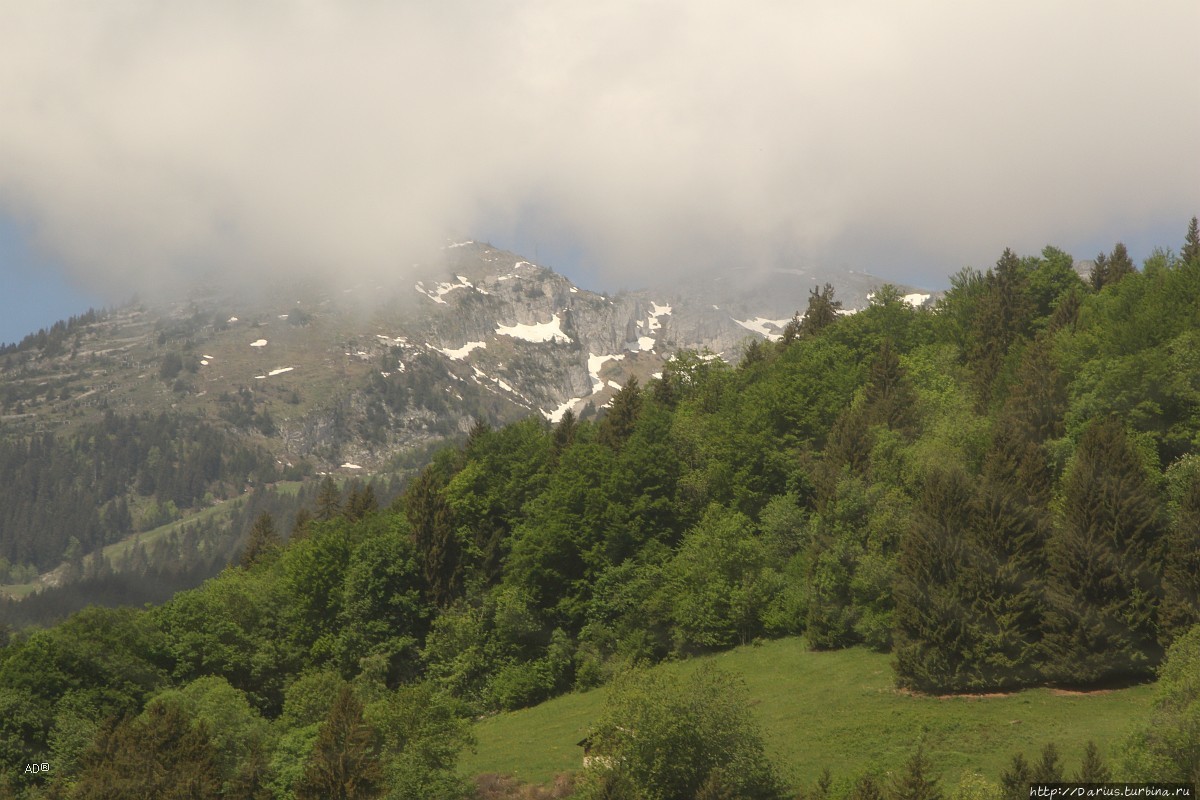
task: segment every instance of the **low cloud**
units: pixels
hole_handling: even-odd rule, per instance
[[[0,207],[34,231],[37,242],[93,288],[130,289],[194,275],[401,274],[455,236],[514,231],[570,245],[612,285],[667,280],[704,266],[846,265],[885,274],[941,276],[959,264],[992,262],[1006,244],[1022,250],[1168,223],[1181,229],[1200,205],[1200,115],[1195,106],[1200,6],[1192,0],[1135,5],[1124,2],[979,4],[854,2],[623,2],[584,4],[531,0],[496,3],[238,2],[14,0],[0,7]]]

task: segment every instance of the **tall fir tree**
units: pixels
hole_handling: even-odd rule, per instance
[[[971,337],[967,349],[967,357],[972,366],[980,407],[990,406],[995,385],[1001,375],[1010,350],[1028,332],[1032,321],[1033,305],[1029,294],[1028,277],[1020,259],[1007,247],[995,267],[987,272],[984,278],[984,288],[971,323]]]
[[[435,462],[422,471],[406,490],[403,498],[405,514],[408,521],[427,596],[439,607],[446,607],[460,593],[464,577],[463,549],[456,534],[453,511],[444,494],[446,479],[442,465]]]
[[[815,288],[811,290],[806,312],[799,322],[798,336],[803,337],[814,336],[837,321],[838,313],[842,308],[842,302],[835,299],[833,286],[827,283],[819,290]]]
[[[1162,612],[1163,644],[1168,644],[1200,621],[1200,466],[1192,470],[1182,490],[1182,495],[1177,502],[1167,541],[1167,553],[1164,580],[1165,593]]]
[[[1062,521],[1048,548],[1046,647],[1048,675],[1059,682],[1078,685],[1149,678],[1163,655],[1157,637],[1165,531],[1158,489],[1120,420],[1112,416],[1094,422],[1083,434],[1063,486]]]
[[[970,610],[962,583],[966,532],[972,523],[974,499],[972,487],[966,475],[957,470],[938,470],[927,477],[910,525],[900,540],[895,589],[894,665],[899,686],[928,692],[959,691],[970,688],[972,676],[969,658],[976,645],[970,638]]]
[[[1112,781],[1112,775],[1110,770],[1100,754],[1099,749],[1093,740],[1089,740],[1086,745],[1080,768],[1074,777],[1075,782],[1086,783],[1106,783]]]
[[[327,475],[320,483],[316,500],[315,518],[319,521],[328,521],[337,517],[341,511],[341,489],[331,476]]]
[[[598,441],[618,451],[628,438],[632,435],[641,413],[643,398],[636,376],[631,376],[626,383],[613,397],[610,408],[600,423],[597,437]]]
[[[967,669],[973,689],[1011,688],[1035,683],[1039,679],[1044,608],[1045,543],[1049,527],[1045,506],[1050,479],[1040,449],[1023,439],[1010,427],[1000,427],[977,485],[975,513],[968,537],[961,582],[970,606],[970,639],[974,644]]]
[[[241,567],[249,567],[262,560],[280,548],[282,541],[276,529],[273,517],[267,512],[263,512],[255,520],[247,537],[247,541],[241,556],[240,563]]]
[[[1190,221],[1184,245],[1181,251],[1181,259],[1186,263],[1191,263],[1200,265],[1200,225],[1196,216],[1193,216]]]
[[[917,398],[890,337],[885,338],[870,368],[864,390],[866,424],[879,424],[904,433],[911,433],[914,426]]]
[[[112,798],[162,798],[166,800],[206,800],[220,796],[221,781],[218,757],[211,743],[208,727],[193,721],[180,706],[172,703],[152,703],[140,718],[125,719],[109,731],[100,734],[83,759],[81,772],[71,795],[78,800],[108,800]]]
[[[349,686],[343,685],[319,730],[318,737],[301,778],[295,789],[296,800],[371,800],[383,796],[384,784],[378,749],[378,733],[363,719],[363,707]]]

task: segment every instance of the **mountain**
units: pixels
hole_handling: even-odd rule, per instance
[[[55,568],[59,562],[233,498],[250,487],[325,473],[354,476],[418,465],[437,442],[468,432],[478,419],[496,425],[534,414],[556,423],[568,409],[582,417],[596,414],[633,375],[643,383],[659,374],[668,357],[681,350],[708,351],[735,362],[749,340],[777,337],[814,288],[833,281],[847,312],[864,306],[881,281],[858,272],[840,276],[782,270],[750,279],[733,274],[701,276],[680,284],[605,295],[579,287],[565,277],[515,254],[469,240],[445,247],[441,262],[416,268],[416,277],[394,286],[352,284],[325,290],[302,286],[276,286],[254,296],[205,287],[172,304],[135,303],[66,320],[0,350],[0,449],[4,509],[0,519],[0,571],[20,567],[24,577]],[[913,304],[931,301],[930,294],[904,288]]]

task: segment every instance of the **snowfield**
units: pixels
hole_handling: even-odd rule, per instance
[[[497,335],[504,335],[534,343],[541,343],[553,341],[568,343],[572,341],[561,329],[561,321],[558,315],[553,315],[550,322],[527,325],[519,323],[513,326],[499,326],[495,331]]]

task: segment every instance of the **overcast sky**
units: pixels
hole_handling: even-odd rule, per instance
[[[3,321],[41,295],[115,299],[180,276],[402,274],[451,238],[472,237],[529,250],[588,286],[611,288],[677,279],[700,267],[844,266],[933,287],[964,264],[988,266],[1006,245],[1026,254],[1053,242],[1084,258],[1122,238],[1141,257],[1155,244],[1178,248],[1189,218],[1200,209],[1200,3],[1192,0],[1046,2],[724,2],[686,1],[328,2],[0,0],[0,239],[22,239],[0,249],[0,341],[18,337]]]

